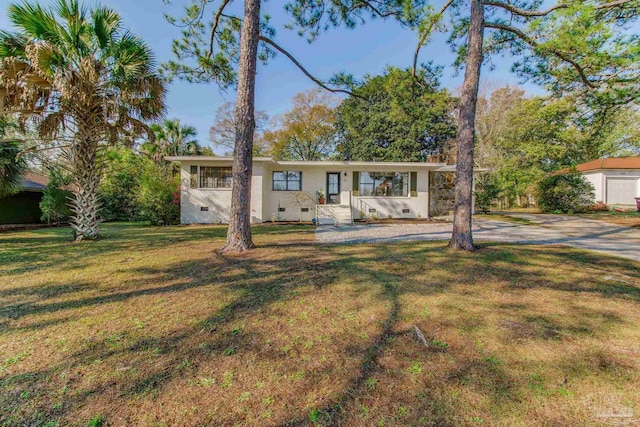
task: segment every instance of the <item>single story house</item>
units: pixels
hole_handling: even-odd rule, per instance
[[[640,156],[636,157],[618,158],[608,158],[600,159],[577,165],[576,169],[583,174],[586,179],[595,187],[595,200],[609,205],[626,206],[635,206],[635,197],[640,197]]]
[[[253,223],[269,221],[316,221],[320,224],[351,223],[354,219],[375,218],[427,218],[437,215],[448,214],[453,210],[454,166],[442,163],[383,162],[335,161],[278,161],[268,157],[256,157],[253,161],[251,188],[251,219]],[[166,159],[179,163],[181,172],[181,224],[204,223],[228,223],[231,198],[232,168],[233,159],[229,157],[187,156],[173,156]]]
[[[16,194],[6,197],[0,199],[0,224],[31,224],[41,222],[42,212],[40,208],[40,204],[43,192],[49,180],[47,176],[32,172],[28,172],[23,175],[20,191]]]

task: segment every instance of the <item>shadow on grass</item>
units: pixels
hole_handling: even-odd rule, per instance
[[[95,258],[108,253],[140,253],[149,249],[165,247],[171,245],[191,244],[198,241],[203,242],[221,241],[226,235],[226,226],[218,225],[203,225],[156,227],[138,223],[108,223],[101,226],[102,238],[95,242],[71,242],[71,228],[34,230],[8,234],[0,234],[0,273],[7,275],[23,274],[33,270],[62,265],[69,269],[82,269]],[[315,229],[304,225],[271,226],[263,225],[253,227],[254,236],[283,236],[294,234],[302,236],[312,234]]]
[[[0,289],[0,297],[42,295],[41,301],[2,305],[0,315],[8,319],[3,325],[3,332],[26,332],[74,321],[74,311],[89,307],[101,307],[150,295],[176,294],[197,289],[218,288],[235,297],[202,319],[195,327],[176,328],[162,335],[137,337],[126,331],[119,336],[89,339],[59,364],[34,371],[5,376],[0,381],[0,386],[10,391],[0,396],[0,400],[23,425],[58,416],[45,406],[29,407],[31,416],[14,406],[24,391],[38,389],[46,391],[48,382],[60,372],[67,372],[105,360],[142,360],[153,352],[159,359],[142,370],[131,374],[126,381],[104,381],[64,398],[65,409],[75,410],[101,394],[124,398],[156,398],[173,379],[196,374],[198,364],[218,354],[259,354],[262,359],[274,362],[285,358],[281,350],[263,348],[264,337],[251,331],[240,333],[225,331],[223,327],[282,302],[297,302],[297,294],[302,288],[331,289],[347,278],[356,284],[356,292],[366,293],[376,288],[380,304],[386,306],[386,315],[375,335],[367,337],[367,345],[344,347],[344,357],[358,358],[357,369],[347,378],[335,378],[342,390],[322,405],[281,415],[280,426],[303,426],[311,422],[323,425],[347,425],[353,406],[370,392],[368,381],[376,375],[383,374],[378,361],[396,341],[411,342],[411,329],[401,322],[404,308],[401,301],[414,295],[438,295],[455,291],[462,297],[471,298],[474,294],[473,284],[489,280],[504,284],[504,291],[523,291],[529,289],[547,289],[573,295],[593,293],[605,298],[640,300],[639,286],[629,283],[586,282],[565,276],[551,278],[522,268],[544,270],[552,262],[596,268],[618,269],[638,280],[640,269],[634,263],[557,248],[546,248],[544,254],[532,248],[485,244],[476,254],[458,254],[447,251],[440,243],[410,243],[349,246],[302,243],[286,240],[267,243],[252,253],[241,256],[212,255],[210,259],[175,263],[158,268],[129,268],[131,280],[124,284],[129,290],[82,298],[72,298],[94,284],[87,282]],[[523,304],[502,305],[498,310],[523,311],[518,317],[505,315],[510,323],[504,326],[514,339],[560,340],[566,335],[595,334],[596,328],[623,322],[620,317],[605,310],[578,310],[577,322],[561,323],[547,316],[526,313],[533,308]],[[113,234],[102,247],[82,247],[83,256],[90,259],[105,251],[143,250],[151,245],[185,242],[195,243],[224,238],[223,229],[181,227],[156,229],[125,225],[109,229]],[[491,356],[484,358],[466,358],[443,374],[449,383],[468,383],[498,403],[517,395],[518,385]],[[425,389],[421,398],[421,406],[403,422],[411,424],[426,416],[433,425],[460,425],[455,413],[440,409],[450,403],[435,390]],[[30,247],[26,257],[32,262],[44,262],[37,268],[46,268],[47,252],[57,245],[46,241],[62,237],[43,233],[44,245],[37,245],[38,239],[15,243]],[[471,330],[483,321],[454,301],[449,309],[461,317],[458,327]],[[310,233],[309,228],[256,228],[256,234],[274,235]],[[10,323],[21,318],[56,313],[60,318],[16,326]],[[425,351],[417,344],[403,349],[420,354]],[[48,302],[53,297],[70,297],[71,300]],[[580,326],[579,319],[594,319]],[[276,251],[275,256],[265,256],[268,251]],[[200,340],[206,345],[194,345]]]

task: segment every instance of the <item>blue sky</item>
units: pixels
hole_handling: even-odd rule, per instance
[[[391,21],[372,21],[353,30],[337,29],[323,34],[311,45],[293,31],[284,29],[288,17],[282,7],[285,1],[271,0],[264,3],[263,11],[271,15],[273,24],[277,30],[276,40],[298,58],[305,67],[321,79],[326,79],[336,72],[345,71],[359,77],[365,74],[379,74],[389,65],[406,67],[411,64],[416,41],[416,34]],[[171,41],[179,34],[179,30],[166,22],[164,13],[179,11],[188,0],[173,0],[170,6],[163,4],[162,0],[104,0],[100,3],[111,6],[122,15],[126,26],[147,41],[155,52],[160,63],[172,58]],[[197,128],[199,140],[209,146],[208,130],[212,123],[216,109],[221,104],[235,99],[234,89],[222,93],[215,84],[205,85],[193,85],[182,82],[174,82],[169,87],[167,117],[176,118]],[[297,93],[315,86],[286,57],[279,55],[267,65],[260,64],[258,69],[256,93],[256,106],[271,116],[283,113],[290,107],[290,100]],[[437,35],[430,44],[422,49],[420,62],[432,61],[437,64],[446,66],[442,80],[443,86],[455,92],[462,82],[462,73],[456,76],[452,64],[454,57],[443,35]],[[493,71],[485,66],[483,80],[491,85],[517,84],[519,79],[510,73],[511,59],[495,58],[494,62],[497,66]],[[7,0],[0,0],[0,29],[10,29],[6,13]],[[540,92],[539,87],[524,85],[529,92]],[[241,5],[241,0],[235,0],[236,6]],[[51,0],[42,0],[41,4],[47,4]]]

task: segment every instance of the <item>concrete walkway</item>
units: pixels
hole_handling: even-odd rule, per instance
[[[590,250],[640,261],[640,230],[604,222],[576,217],[556,215],[520,214],[508,215],[532,221],[536,225],[524,225],[510,222],[481,219],[474,219],[474,240],[511,243],[530,244],[566,245],[581,249]],[[449,240],[451,231],[451,223],[421,223],[419,224],[375,224],[348,226],[322,226],[317,229],[315,238],[318,243],[350,243],[436,240]]]

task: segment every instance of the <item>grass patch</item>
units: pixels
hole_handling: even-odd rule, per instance
[[[0,405],[0,425],[163,425],[358,426],[591,425],[599,412],[620,404],[640,414],[640,347],[640,264],[562,247],[545,247],[487,244],[474,254],[448,252],[443,242],[402,242],[390,244],[320,245],[313,242],[313,228],[302,226],[255,226],[257,249],[245,255],[220,255],[226,228],[217,226],[151,228],[136,224],[104,224],[105,239],[92,243],[71,243],[69,229],[48,229],[0,235]],[[426,335],[428,348],[415,338],[414,324]]]
[[[620,225],[628,226],[633,227],[640,227],[640,213],[635,211],[618,212],[608,211],[596,211],[578,215],[584,218],[603,221]]]
[[[535,222],[525,218],[503,214],[495,213],[495,214],[492,213],[488,214],[475,214],[473,218],[478,218],[483,219],[499,221],[518,224],[523,225],[540,225]]]

